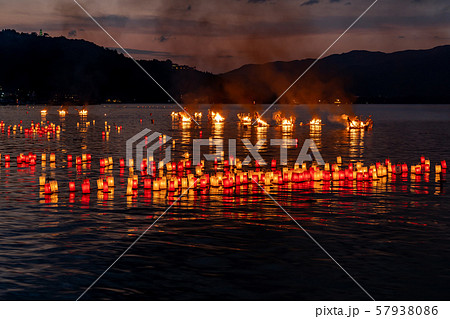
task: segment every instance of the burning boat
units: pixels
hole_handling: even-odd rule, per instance
[[[322,124],[322,120],[318,118],[313,118],[308,124],[308,125],[313,126],[321,126],[325,124]]]
[[[345,114],[344,113],[341,117],[341,118],[346,121],[348,130],[354,129],[365,130],[371,130],[373,127],[373,121],[370,115],[367,119],[363,120],[361,119],[357,116],[351,117]]]
[[[215,124],[219,124],[223,123],[225,119],[219,112],[215,112],[211,110],[209,110],[208,113],[208,117],[214,125]]]
[[[250,113],[238,113],[237,116],[241,124],[245,126],[250,126],[252,123],[252,116],[251,118]]]
[[[277,125],[280,125],[284,127],[292,127],[294,124],[296,119],[295,116],[291,116],[288,118],[284,116],[282,112],[278,111],[273,114],[273,119],[276,121]]]
[[[182,123],[190,123],[192,120],[190,116],[185,112],[172,112],[171,115],[173,121],[178,121]]]
[[[270,125],[265,121],[264,121],[259,113],[260,112],[255,111],[254,113],[254,117],[256,125],[259,127],[267,127]]]

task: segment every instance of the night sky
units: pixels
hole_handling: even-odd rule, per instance
[[[121,45],[129,50],[134,57],[144,59],[170,59],[176,63],[185,64],[216,73],[227,71],[247,63],[260,63],[278,60],[288,61],[298,59],[318,57],[374,0],[152,0],[148,1],[126,0],[78,1],[102,24]],[[384,51],[388,52],[411,49],[425,49],[450,43],[450,2],[446,0],[379,0],[367,14],[330,50],[329,54],[358,50]],[[52,36],[63,36],[91,41],[106,47],[117,47],[113,41],[94,24],[72,0],[28,0],[8,1],[0,0],[1,8],[0,14],[1,28],[15,29],[20,32],[38,32],[41,28]]]

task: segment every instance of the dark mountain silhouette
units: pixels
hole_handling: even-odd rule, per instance
[[[101,47],[87,41],[20,33],[10,30],[0,31],[0,103],[18,103],[79,104],[112,102],[168,102],[169,98],[132,60],[114,50]],[[442,46],[427,50],[413,50],[390,53],[359,51],[332,55],[322,59],[312,68],[280,99],[279,103],[329,103],[339,98],[342,102],[375,103],[450,103],[450,46]],[[248,103],[254,101],[258,103],[272,103],[314,60],[307,59],[288,62],[274,62],[256,65],[245,65],[233,71],[216,75],[185,66],[178,66],[170,61],[144,60],[138,61],[177,101],[188,103]]]

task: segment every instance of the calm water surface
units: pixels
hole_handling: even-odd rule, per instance
[[[204,116],[200,127],[183,127],[172,123],[169,114],[178,110],[176,106],[101,105],[89,107],[88,119],[83,122],[72,107],[64,119],[60,119],[56,108],[49,108],[45,120],[63,126],[59,137],[26,137],[22,134],[0,134],[0,151],[2,158],[0,173],[0,298],[4,300],[75,300],[175,199],[163,193],[146,194],[141,190],[136,198],[126,198],[125,193],[128,173],[120,172],[116,161],[125,156],[125,141],[146,127],[170,136],[176,141],[173,158],[178,160],[183,153],[189,150],[192,138],[249,138],[254,144],[258,139],[297,138],[300,146],[289,149],[289,162],[294,162],[304,139],[312,137],[326,161],[334,161],[340,154],[345,162],[361,160],[368,164],[386,159],[416,164],[422,154],[435,163],[443,159],[450,160],[450,105],[378,105],[345,107],[325,106],[319,108],[278,106],[273,110],[282,110],[297,115],[297,124],[291,132],[284,132],[278,127],[243,129],[236,122],[240,107],[231,105],[221,106],[227,120],[223,127],[211,127]],[[259,189],[241,187],[228,194],[217,188],[206,194],[192,192],[178,202],[82,299],[89,300],[369,300],[368,296],[267,196]],[[450,280],[450,199],[446,183],[435,179],[433,172],[429,177],[411,181],[409,176],[392,181],[345,185],[286,186],[272,187],[270,193],[376,300],[406,300],[411,299],[448,300]],[[92,188],[99,175],[99,158],[112,155],[117,164],[109,173],[117,179],[115,192],[106,197],[93,191],[90,196],[68,195],[68,181],[75,180],[78,188],[83,178],[90,177]],[[41,121],[40,107],[9,106],[0,108],[0,119],[8,125],[18,124],[21,119],[24,126]],[[372,132],[350,133],[333,120],[337,113],[372,114],[375,124]],[[37,165],[35,169],[18,167],[14,160],[5,168],[4,153],[13,157],[31,151],[38,154],[56,152],[56,167]],[[49,199],[40,196],[38,179],[43,173],[59,181],[60,194]],[[67,167],[66,154],[77,155],[92,153],[92,168]],[[308,126],[298,126],[299,121],[307,122],[315,115],[320,116],[325,124],[320,131],[311,131]],[[278,157],[278,150],[265,145],[260,152],[266,160]],[[106,120],[112,126],[109,139],[101,139]],[[238,141],[238,157],[244,158],[244,150]],[[199,108],[206,116],[207,106]],[[119,134],[115,125],[124,126]],[[265,117],[270,120],[271,110]]]

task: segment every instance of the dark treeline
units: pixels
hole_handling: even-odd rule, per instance
[[[168,96],[130,59],[114,50],[104,48],[83,40],[75,40],[58,37],[39,36],[35,34],[18,33],[13,30],[0,31],[0,103],[93,104],[113,101],[125,103],[168,103]],[[391,53],[356,51],[327,57],[318,62],[279,102],[284,103],[331,103],[337,99],[345,102],[368,103],[450,103],[450,45],[427,50],[414,50]],[[275,62],[257,65],[245,65],[238,69],[222,74],[216,75],[186,67],[181,68],[170,61],[142,60],[138,62],[178,101],[188,103],[248,103],[254,101],[258,103],[272,103],[314,60],[307,59],[288,62]]]

